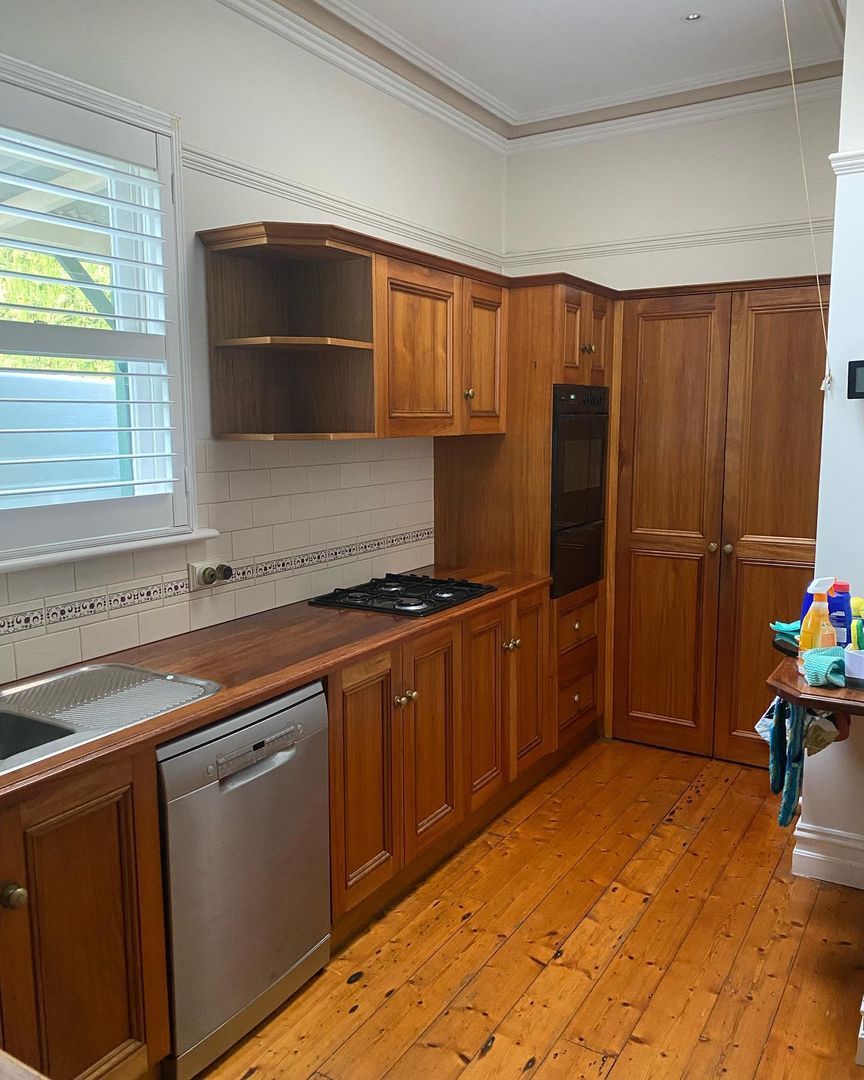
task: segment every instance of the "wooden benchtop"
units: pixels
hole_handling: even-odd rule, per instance
[[[460,570],[456,572],[425,567],[415,572],[441,577],[452,576],[493,584],[497,590],[442,612],[419,619],[313,606],[304,601],[95,659],[99,663],[124,663],[166,672],[191,675],[219,682],[223,689],[211,697],[97,739],[0,776],[0,804],[34,784],[57,777],[82,764],[158,744],[272,698],[292,688],[325,676],[355,659],[509,599],[550,579],[494,571]]]
[[[864,690],[848,688],[811,687],[798,671],[796,658],[786,657],[777,667],[766,682],[778,695],[786,700],[815,710],[864,715]]]

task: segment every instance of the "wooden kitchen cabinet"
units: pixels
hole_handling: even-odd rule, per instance
[[[403,714],[403,785],[405,859],[408,863],[462,821],[464,814],[464,796],[462,786],[461,629],[458,623],[409,640],[404,647],[402,656],[403,694],[408,700],[401,710]]]
[[[465,772],[469,811],[474,812],[505,786],[509,779],[509,720],[512,713],[510,699],[509,656],[505,646],[512,638],[510,631],[510,605],[500,605],[465,620],[463,624],[464,716],[463,728]]]
[[[602,665],[601,645],[604,627],[603,606],[599,585],[595,582],[553,602],[553,617],[555,644],[557,655],[557,742],[559,747],[596,729],[603,710],[602,691]]]
[[[328,680],[328,704],[330,723],[331,827],[332,860],[331,887],[334,920],[390,880],[402,865],[402,737],[401,712],[394,704],[398,692],[401,698],[401,653],[390,650],[339,671]]]
[[[515,599],[512,623],[515,648],[512,654],[514,662],[511,668],[511,700],[514,713],[511,723],[511,768],[513,777],[519,775],[554,748],[554,725],[550,699],[551,687],[549,656],[549,638],[550,622],[548,589],[543,586]]]
[[[7,904],[22,900],[21,907],[0,906],[0,1002],[4,1050],[56,1080],[87,1077],[128,1078],[140,1076],[170,1052],[155,757],[148,752],[109,764],[79,769],[71,779],[49,783],[25,799],[0,810],[0,883],[6,890]]]
[[[461,392],[464,404],[463,430],[468,434],[499,433],[505,431],[508,292],[503,288],[465,278],[463,285],[464,312],[463,375]]]
[[[390,258],[376,257],[376,362],[379,390],[379,429],[382,434],[400,436],[457,434],[462,429],[462,278],[453,274]],[[458,388],[459,406],[455,403]]]
[[[564,381],[578,385],[605,385],[607,381],[607,372],[611,367],[612,303],[607,297],[574,288],[570,286],[564,286],[563,312],[564,328]]]

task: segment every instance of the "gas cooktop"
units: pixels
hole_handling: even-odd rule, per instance
[[[361,585],[338,589],[308,601],[314,605],[363,610],[417,618],[438,612],[495,590],[495,586],[463,580],[430,578],[426,576],[387,574],[385,578],[377,578]]]

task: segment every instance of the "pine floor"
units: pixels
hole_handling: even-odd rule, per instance
[[[856,1033],[864,985],[864,892],[791,877],[791,830],[779,830],[765,772],[622,743],[596,743],[545,780],[356,939],[280,1011],[210,1070],[209,1080],[322,1080],[532,1078],[539,1080],[682,1078],[864,1080],[864,1070],[855,1067]]]

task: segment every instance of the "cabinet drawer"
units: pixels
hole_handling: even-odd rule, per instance
[[[559,730],[565,728],[570,722],[595,705],[596,697],[596,672],[592,670],[578,678],[573,682],[559,688],[558,699],[558,722]]]
[[[563,652],[595,636],[597,631],[597,598],[592,598],[566,611],[560,613],[558,617],[557,631],[558,651]]]

